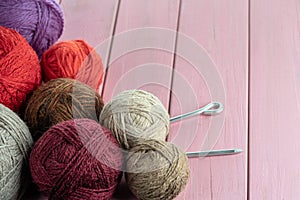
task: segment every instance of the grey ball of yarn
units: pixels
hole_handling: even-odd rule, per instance
[[[0,103],[0,170],[0,199],[10,200],[21,199],[25,191],[30,172],[29,173],[28,163],[29,151],[33,144],[33,140],[27,126],[25,124],[15,113]]]
[[[132,192],[138,199],[145,200],[156,200],[160,199],[169,200],[174,199],[185,187],[188,181],[190,174],[188,163],[188,159],[185,153],[183,152],[173,144],[162,141],[154,140],[147,141],[139,141],[131,149],[127,156],[126,163],[126,167],[127,173],[125,174],[127,183]]]
[[[170,119],[169,115],[167,111],[163,105],[157,97],[150,93],[142,90],[128,90],[121,93],[116,96],[108,103],[104,107],[101,113],[99,118],[100,124],[109,129],[114,135],[121,146],[126,149],[130,149],[131,146],[141,139],[149,139],[166,140],[169,130],[170,123]]]

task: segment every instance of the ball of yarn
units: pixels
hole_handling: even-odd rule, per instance
[[[89,85],[94,89],[98,90],[103,78],[104,71],[101,58],[85,41],[81,40],[74,40],[70,41],[61,42],[56,44],[51,47],[43,54],[41,63],[43,74],[43,80],[46,82],[53,79],[60,78],[70,78],[78,80]]]
[[[25,100],[27,95],[37,88],[41,83],[41,68],[36,54],[34,51],[22,36],[14,30],[10,29],[0,26],[0,93],[0,102],[9,108],[16,112],[18,112],[22,104]],[[0,3],[0,11],[1,9],[2,0]]]
[[[109,130],[102,127],[95,121],[88,119],[78,119],[76,120],[69,120],[58,124],[50,128],[35,144],[30,156],[30,168],[33,180],[37,185],[40,191],[44,192],[51,199],[78,200],[103,199],[107,200],[111,198],[121,178],[122,154],[117,142]]]
[[[64,23],[62,10],[55,0],[0,0],[0,25],[6,27],[14,29],[18,31],[22,35],[26,38],[29,43],[37,53],[39,57],[43,54],[43,52],[47,49],[58,40],[62,33]]]
[[[27,185],[29,181],[29,169],[28,165],[29,151],[33,145],[33,141],[30,132],[25,124],[13,111],[1,104],[0,105],[0,170],[0,199],[11,200],[20,199],[24,193]]]
[[[188,163],[188,159],[184,152],[183,152],[173,144],[157,140],[149,140],[145,141],[140,141],[135,144],[130,151],[126,159],[126,178],[129,188],[138,199],[145,200],[155,200],[160,199],[169,200],[175,198],[185,187],[188,181],[190,174]]]
[[[110,129],[120,144],[123,148],[128,149],[137,141],[142,138],[151,139],[165,140],[168,134],[170,122],[169,121],[169,115],[163,105],[157,97],[150,93],[142,90],[129,90],[121,93],[115,97],[108,103],[104,107],[99,120],[102,125],[107,128]]]
[[[96,91],[87,85],[75,80],[62,78],[52,80],[42,85],[36,90],[34,92],[27,102],[24,114],[24,119],[29,128],[34,140],[36,140],[46,131],[52,126],[60,122],[71,119],[82,118],[89,118],[98,121],[98,118],[103,107],[103,101]]]

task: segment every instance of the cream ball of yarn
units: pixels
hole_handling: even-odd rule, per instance
[[[141,139],[147,139],[166,140],[169,130],[170,123],[170,119],[169,115],[167,111],[161,102],[157,97],[150,93],[142,90],[128,90],[121,93],[116,96],[108,103],[104,107],[101,113],[99,118],[100,124],[107,128],[112,132],[119,143],[122,147],[126,149],[130,149],[133,144]]]
[[[15,113],[8,108],[1,104],[0,105],[0,170],[0,199],[10,200],[21,199],[24,192],[28,184],[26,184],[29,179],[29,173],[30,175],[28,164],[29,152],[33,144],[33,140],[27,126],[25,124]]]

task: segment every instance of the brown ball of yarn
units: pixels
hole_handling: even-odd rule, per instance
[[[104,107],[99,120],[102,125],[107,128],[110,129],[120,144],[123,148],[128,149],[136,142],[142,139],[150,139],[165,140],[168,134],[169,130],[170,121],[169,115],[167,111],[163,105],[157,97],[150,93],[142,90],[129,90],[123,92],[116,96],[108,103]]]
[[[51,47],[44,53],[42,58],[41,63],[43,74],[43,80],[46,82],[53,79],[60,78],[70,78],[78,80],[88,85],[97,90],[98,90],[103,78],[104,70],[101,58],[96,51],[83,40],[72,40],[70,41],[66,41],[60,42],[56,44]]]
[[[174,199],[185,187],[188,181],[190,174],[188,159],[185,153],[183,152],[173,144],[167,142],[156,140],[149,140],[145,141],[139,141],[131,149],[127,156],[126,162],[126,180],[130,190],[138,199],[145,200],[153,200],[162,199],[167,200]]]
[[[24,114],[24,119],[28,126],[33,136],[34,140],[36,140],[46,131],[52,126],[60,122],[71,119],[86,118],[92,119],[98,121],[98,117],[103,107],[103,101],[96,91],[87,85],[75,80],[64,78],[59,79],[55,79],[48,82],[39,87],[31,96],[27,103]]]

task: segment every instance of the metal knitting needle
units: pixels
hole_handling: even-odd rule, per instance
[[[187,152],[186,154],[188,158],[202,157],[211,156],[218,156],[231,155],[238,154],[244,151],[241,149],[224,149],[222,150],[214,150],[208,151],[192,152]]]
[[[198,109],[194,111],[180,115],[174,117],[170,119],[170,122],[175,122],[180,120],[198,115],[211,115],[209,116],[220,114],[224,109],[224,107],[222,103],[218,102],[211,102],[205,106]],[[222,150],[213,150],[209,151],[191,152],[187,152],[186,155],[190,158],[198,157],[215,156],[220,156],[237,154],[242,152],[244,150],[240,149],[226,149]]]
[[[170,122],[174,122],[187,118],[192,117],[196,115],[216,115],[222,112],[224,108],[223,104],[219,102],[211,102],[205,106],[191,112],[176,116],[171,118],[170,121]]]

